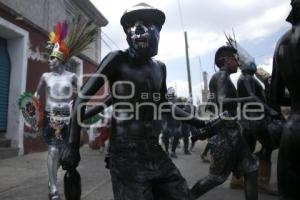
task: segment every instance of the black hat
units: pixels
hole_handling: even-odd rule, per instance
[[[155,8],[145,3],[139,3],[131,8],[127,9],[121,18],[120,22],[124,29],[126,27],[137,20],[146,20],[152,22],[156,25],[160,26],[160,27],[164,24],[165,20],[165,15],[162,11]]]
[[[221,47],[216,51],[215,56],[215,65],[216,63],[218,67],[222,67],[218,65],[219,61],[219,59],[230,56],[234,56],[232,55],[237,54],[237,50],[233,47],[229,46],[223,46]]]

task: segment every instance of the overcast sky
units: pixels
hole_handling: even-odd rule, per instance
[[[271,73],[272,58],[273,52],[277,41],[284,32],[289,29],[290,25],[285,20],[290,10],[290,1],[286,0],[182,0],[144,0],[143,2],[158,8],[166,14],[166,21],[162,29],[159,48],[159,52],[156,58],[164,62],[167,66],[167,82],[168,86],[176,86],[177,92],[179,96],[188,96],[188,90],[184,42],[184,31],[187,31],[188,37],[194,99],[199,98],[201,94],[202,71],[207,71],[210,77],[214,72],[214,54],[217,48],[225,44],[226,39],[223,32],[232,33],[233,28],[238,41],[256,60],[257,65],[262,66]],[[124,49],[128,48],[125,35],[120,24],[120,18],[126,9],[140,2],[139,0],[90,0],[108,20],[109,24],[101,30],[104,32],[103,38],[110,47],[102,43],[102,57],[111,50]],[[231,77],[235,82],[239,75],[239,73]],[[107,35],[115,42],[112,42],[105,36]]]

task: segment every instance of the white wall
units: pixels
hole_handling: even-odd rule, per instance
[[[27,53],[29,40],[29,36],[28,32],[20,28],[0,17],[0,37],[7,39],[8,43],[8,50],[10,58],[11,64],[10,84],[9,93],[8,116],[8,122],[7,127],[6,138],[11,139],[12,143],[12,147],[19,148],[19,153],[20,155],[24,153],[23,141],[24,139],[24,129],[23,120],[19,109],[17,104],[20,94],[24,92],[26,87],[27,67]]]

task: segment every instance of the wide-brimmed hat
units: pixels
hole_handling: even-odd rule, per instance
[[[133,23],[137,20],[146,20],[146,21],[154,23],[156,25],[161,26],[164,24],[165,20],[165,15],[162,11],[151,6],[145,3],[140,3],[126,10],[121,18],[120,22],[123,27],[123,28],[127,27]]]

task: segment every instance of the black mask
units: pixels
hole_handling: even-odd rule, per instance
[[[148,57],[148,58],[152,57],[156,55],[158,51],[158,47],[160,35],[160,28],[159,28],[155,25],[150,23],[146,23],[142,21],[137,21],[137,22],[127,28],[127,41],[129,45],[129,53],[134,57]]]
[[[285,20],[291,23],[292,25],[296,25],[300,20],[300,0],[292,0],[291,3],[292,9],[287,19]]]

